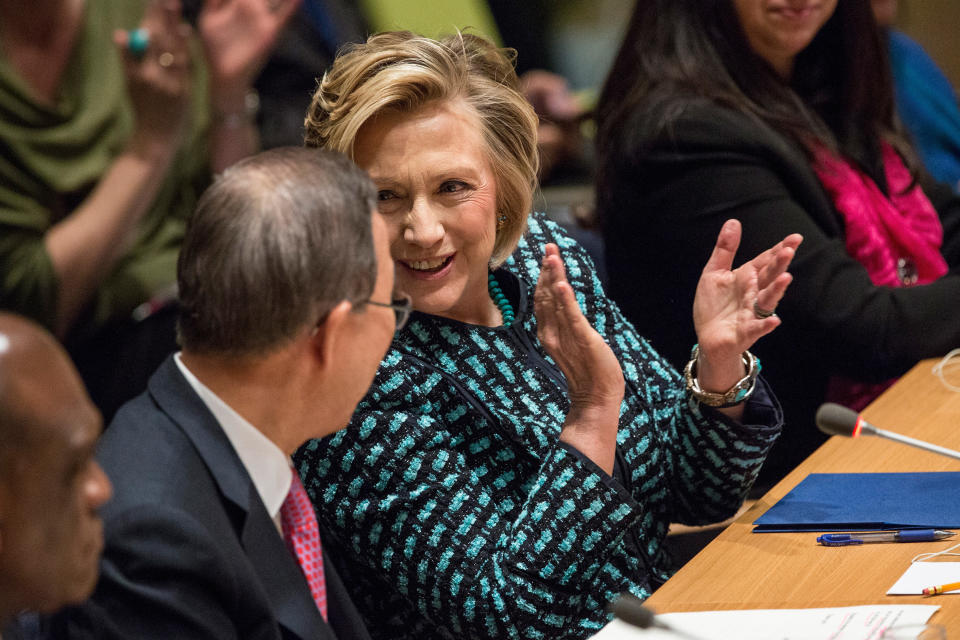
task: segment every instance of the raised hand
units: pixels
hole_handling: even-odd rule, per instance
[[[129,49],[131,33],[121,30],[114,32],[114,43],[120,48],[124,61],[128,92],[133,108],[135,120],[133,143],[134,147],[152,151],[161,150],[170,154],[178,148],[186,129],[190,100],[191,68],[188,44],[191,32],[191,27],[181,21],[181,9],[179,0],[153,0],[147,7],[140,27],[147,38],[146,50],[139,54]]]
[[[608,472],[612,472],[620,405],[624,392],[624,379],[619,362],[609,346],[583,315],[577,302],[572,288],[566,278],[564,267],[556,244],[547,244],[545,250],[545,255],[535,293],[535,311],[538,327],[538,337],[547,352],[556,362],[566,378],[571,406],[561,434],[561,439],[571,444]]]
[[[282,29],[300,4],[300,0],[206,0],[198,19],[198,29],[202,39],[211,75],[211,92],[214,100],[222,102],[213,106],[226,109],[234,107],[237,101],[241,101],[269,56]]]
[[[520,77],[521,87],[524,95],[534,108],[539,118],[537,144],[541,162],[540,167],[541,178],[549,175],[553,167],[576,155],[583,141],[580,132],[580,120],[586,110],[578,104],[564,77],[538,68],[526,72]]]
[[[786,270],[803,238],[798,234],[793,234],[736,269],[732,269],[733,260],[740,243],[741,227],[737,220],[727,220],[721,229],[714,249],[703,271],[697,287],[693,310],[694,323],[700,348],[700,361],[698,367],[698,380],[705,390],[720,392],[726,391],[744,375],[741,354],[752,346],[758,339],[774,330],[780,323],[780,318],[772,314],[793,278]]]

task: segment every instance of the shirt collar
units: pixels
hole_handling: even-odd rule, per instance
[[[279,447],[239,414],[199,380],[186,366],[181,359],[181,354],[177,353],[174,360],[185,378],[214,416],[234,448],[257,490],[268,513],[275,523],[279,523],[279,511],[290,489],[292,478],[292,463],[289,456],[285,455]]]

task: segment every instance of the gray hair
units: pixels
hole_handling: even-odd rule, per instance
[[[232,356],[260,355],[292,339],[303,328],[318,321],[342,300],[361,301],[371,295],[377,273],[370,218],[376,207],[376,191],[368,176],[342,154],[314,149],[288,147],[270,150],[246,159],[226,170],[203,194],[186,233],[178,263],[178,282],[181,311],[178,326],[179,343],[193,352]]]

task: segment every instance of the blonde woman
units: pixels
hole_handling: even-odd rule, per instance
[[[670,521],[701,523],[723,518],[735,512],[779,430],[781,416],[746,349],[780,322],[755,310],[773,310],[791,279],[785,271],[801,238],[793,235],[736,270],[730,270],[740,231],[734,220],[723,228],[693,303],[700,347],[689,376],[693,390],[636,332],[604,294],[588,257],[557,225],[530,211],[536,171],[536,116],[520,94],[510,58],[482,38],[461,34],[436,41],[405,33],[385,33],[341,54],[320,84],[307,117],[307,144],[343,151],[369,172],[378,189],[379,210],[390,230],[397,289],[411,298],[414,313],[400,330],[350,428],[331,438],[307,444],[297,455],[299,469],[318,508],[326,551],[348,578],[374,637],[463,638],[586,637],[606,622],[605,603],[624,590],[645,598],[671,571],[662,544]]]

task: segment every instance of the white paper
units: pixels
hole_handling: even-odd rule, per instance
[[[934,605],[869,605],[865,606],[830,608],[712,611],[662,614],[655,618],[670,627],[671,631],[658,629],[642,630],[615,619],[594,636],[594,640],[727,640],[734,638],[741,640],[876,640],[888,627],[912,624],[924,624],[941,607]]]
[[[913,562],[895,584],[888,590],[887,595],[922,595],[923,589],[952,583],[960,582],[960,562],[946,562],[939,561],[935,562]],[[952,590],[945,594],[960,594],[960,590]]]

